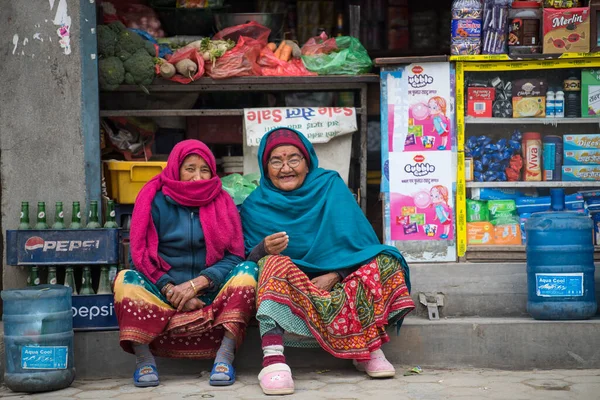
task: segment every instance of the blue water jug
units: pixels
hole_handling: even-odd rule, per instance
[[[14,391],[23,392],[36,392],[56,390],[68,387],[73,382],[75,375],[73,348],[71,289],[60,285],[42,285],[23,289],[2,290],[5,354],[5,369],[4,380],[7,387]]]
[[[525,225],[527,240],[526,248],[527,256],[527,274],[528,294],[527,311],[533,318],[543,320],[565,320],[586,319],[595,315],[597,307],[594,278],[594,251],[592,234],[593,224],[588,216],[572,212],[544,212],[533,214],[527,221]]]

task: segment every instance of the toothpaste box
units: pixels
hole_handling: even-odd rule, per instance
[[[563,136],[564,150],[579,150],[592,149],[596,150],[600,149],[600,134],[581,134],[575,135],[567,134]]]
[[[568,166],[573,165],[582,165],[591,164],[600,165],[600,149],[591,149],[587,150],[564,150],[563,164]]]
[[[600,181],[600,165],[579,165],[577,166],[563,166],[562,169],[563,177],[563,181]]]

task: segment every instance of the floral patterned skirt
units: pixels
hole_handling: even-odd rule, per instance
[[[225,331],[229,331],[236,337],[238,346],[242,342],[246,327],[255,310],[255,293],[258,269],[255,263],[243,262],[232,270],[219,290],[199,296],[206,306],[202,309],[189,312],[177,312],[155,286],[139,272],[132,270],[121,271],[115,281],[114,293],[115,299],[115,309],[120,329],[120,344],[125,351],[133,353],[131,342],[148,344],[153,354],[161,357],[202,359],[215,357]]]

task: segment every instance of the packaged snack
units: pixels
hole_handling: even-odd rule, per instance
[[[404,230],[404,234],[407,235],[418,233],[418,227],[416,223],[411,223],[409,224],[404,226],[403,229]]]
[[[489,213],[486,201],[482,201],[467,199],[466,202],[467,203],[466,218],[467,222],[472,222],[489,221]]]
[[[516,221],[511,223],[505,224],[500,224],[495,226],[494,233],[494,245],[521,245],[522,243],[521,231],[519,222]]]
[[[568,166],[573,165],[580,165],[593,164],[600,165],[600,149],[591,149],[587,150],[564,150],[564,165]]]
[[[563,145],[564,150],[571,150],[600,149],[600,134],[584,134],[574,135],[568,134],[563,136]]]
[[[410,217],[408,216],[396,216],[396,224],[399,225],[405,226],[409,224],[410,222]]]
[[[560,54],[568,52],[577,52],[586,53],[590,51],[590,9],[586,7],[559,9],[548,8],[544,8],[543,13],[543,54]]]
[[[495,88],[468,87],[467,116],[478,117],[492,117],[492,106],[495,99]]]
[[[409,222],[411,223],[415,223],[418,225],[425,225],[425,214],[413,214],[409,216]]]
[[[546,80],[542,79],[521,79],[513,81],[512,87],[512,97],[545,97],[547,90],[547,85]]]
[[[545,117],[545,97],[513,97],[512,100],[513,118],[536,118]]]
[[[600,114],[600,69],[584,69],[581,73],[581,116],[591,118],[598,117]]]
[[[472,222],[467,224],[467,237],[468,245],[494,245],[494,228],[492,224],[488,222]]]
[[[600,165],[582,165],[578,166],[562,166],[563,180],[566,181],[600,181]]]
[[[401,210],[401,215],[404,216],[409,216],[416,213],[416,207],[408,206],[403,206]]]

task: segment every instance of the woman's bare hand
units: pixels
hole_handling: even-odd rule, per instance
[[[183,308],[189,300],[197,296],[189,281],[186,281],[169,289],[167,292],[167,300],[172,304],[174,308],[177,308],[177,311],[182,311]]]
[[[289,243],[289,237],[286,232],[280,232],[267,236],[264,240],[265,249],[269,255],[277,255],[284,251],[287,247]]]
[[[337,272],[332,272],[317,277],[312,279],[311,282],[317,287],[322,290],[329,292],[336,284],[340,282],[340,276]]]
[[[187,301],[184,306],[182,310],[183,312],[187,312],[194,311],[200,309],[202,309],[206,304],[201,300],[195,297]]]

